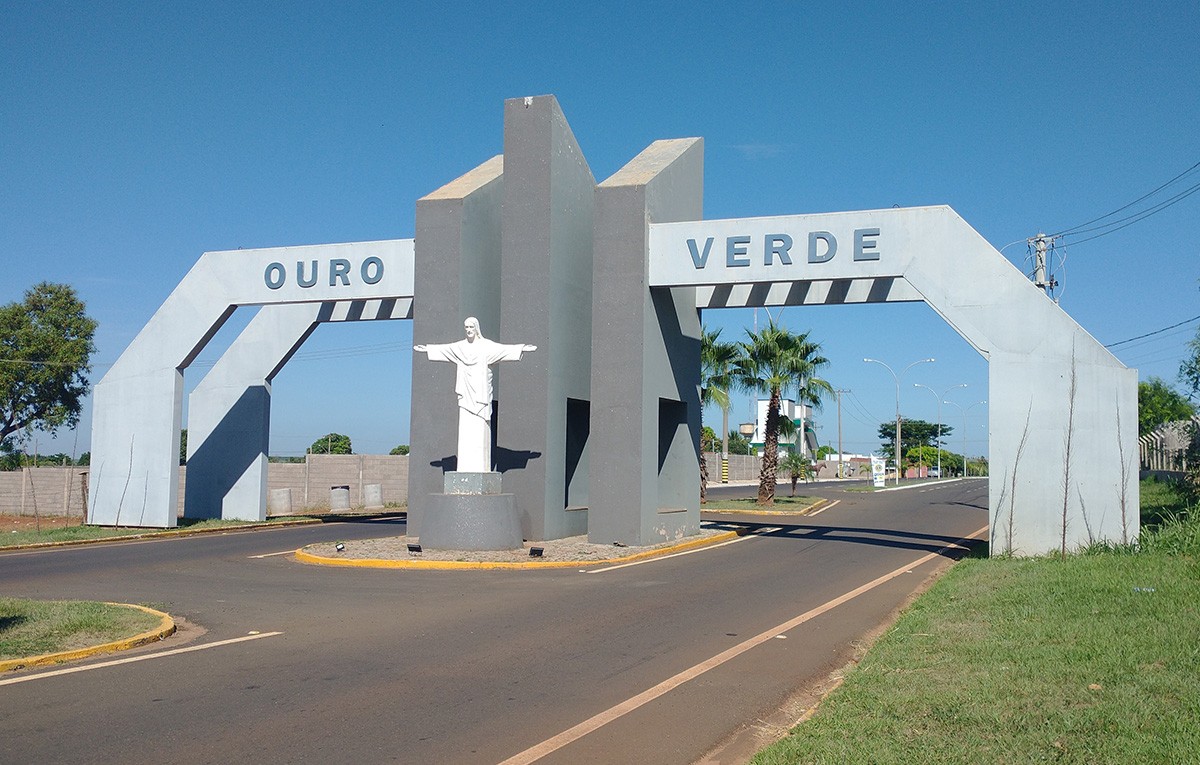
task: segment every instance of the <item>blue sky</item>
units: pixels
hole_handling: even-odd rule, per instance
[[[1132,5],[1112,3],[900,4],[885,2],[725,4],[710,9],[657,3],[557,4],[256,3],[0,2],[0,264],[0,303],[12,302],[38,280],[76,286],[99,324],[93,379],[99,379],[204,250],[412,237],[415,200],[502,150],[502,103],[505,98],[555,93],[598,180],[604,179],[655,139],[702,135],[706,141],[705,216],[714,219],[948,203],[997,248],[1023,267],[1026,236],[1071,228],[1128,203],[1200,161],[1200,6],[1193,1]],[[847,451],[876,448],[876,428],[896,407],[893,379],[866,355],[899,367],[933,355],[904,378],[904,415],[936,420],[936,398],[912,382],[941,389],[967,382],[949,398],[965,405],[988,398],[986,363],[926,305],[785,308],[782,322],[823,342],[830,382],[844,389],[843,434]],[[322,326],[275,381],[271,452],[295,455],[330,430],[349,434],[358,452],[384,452],[408,439],[411,328],[403,321],[359,326]],[[1060,304],[1103,344],[1123,340],[1200,315],[1197,194],[1128,228],[1067,248]],[[1197,321],[1117,350],[1120,360],[1148,375],[1172,380]],[[752,310],[708,312],[704,320],[734,340],[756,321]],[[194,386],[241,325],[238,316],[185,375]],[[81,430],[38,445],[42,452],[86,450],[91,421],[87,411]],[[968,452],[986,452],[985,406],[967,422]],[[836,441],[836,408],[831,402],[818,417],[821,441]],[[1200,182],[1196,173],[1122,216]],[[749,402],[735,400],[732,422],[749,418]],[[961,431],[958,411],[944,406],[943,417]]]

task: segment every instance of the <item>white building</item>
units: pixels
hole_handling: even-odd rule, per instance
[[[787,437],[780,436],[779,445],[781,450],[798,450],[802,455],[813,458],[818,447],[812,427],[812,407],[784,398],[780,403],[780,417],[791,420],[796,426],[794,435]],[[765,442],[765,429],[769,399],[758,399],[757,404],[757,413],[754,431],[750,441],[751,449],[760,453]]]

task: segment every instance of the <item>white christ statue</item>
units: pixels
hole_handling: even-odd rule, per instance
[[[491,365],[499,362],[521,360],[522,353],[535,351],[537,346],[525,344],[500,344],[483,337],[476,318],[468,317],[464,323],[466,339],[447,344],[419,344],[414,346],[414,351],[428,354],[430,361],[449,361],[456,365],[455,391],[458,399],[459,413],[457,468],[458,472],[490,472],[492,468],[491,459],[491,422],[493,390]]]

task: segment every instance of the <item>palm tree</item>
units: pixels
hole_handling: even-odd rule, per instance
[[[791,485],[791,492],[790,496],[794,497],[797,483],[801,478],[807,481],[809,474],[810,466],[806,458],[796,451],[789,451],[785,458],[780,462],[781,466],[787,473],[789,477]]]
[[[823,394],[832,392],[832,385],[814,374],[830,362],[820,354],[820,345],[809,340],[809,333],[793,334],[773,321],[759,332],[747,331],[748,339],[740,344],[742,353],[735,366],[734,374],[737,384],[746,389],[769,397],[764,433],[764,442],[757,505],[773,506],[778,469],[778,441],[780,430],[780,402],[785,391],[795,389],[799,402],[819,407]]]
[[[733,380],[731,372],[740,348],[735,343],[726,343],[719,340],[721,329],[711,331],[702,330],[700,396],[702,409],[711,402],[727,412],[730,404],[729,393]],[[706,502],[708,476],[704,449],[701,443],[700,456],[700,470],[701,476],[700,499],[701,505]]]

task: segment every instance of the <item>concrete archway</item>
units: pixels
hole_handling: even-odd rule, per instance
[[[1136,371],[1124,366],[1026,278],[950,208],[943,206],[651,225],[649,237],[649,283],[652,288],[696,286],[698,307],[925,301],[989,362],[990,524],[992,551],[1029,555],[1097,540],[1130,541],[1138,535]]]
[[[413,240],[382,241],[205,253],[95,388],[88,520],[97,525],[129,525],[168,528],[176,525],[179,453],[184,371],[239,306],[351,302],[364,312],[410,312],[413,294],[414,250]],[[222,374],[240,381],[257,372],[250,342],[235,350]],[[296,312],[321,311],[306,307],[278,313],[267,312],[258,327],[273,321],[295,321]],[[270,343],[295,344],[295,331],[273,334]],[[246,400],[261,415],[261,406]]]

